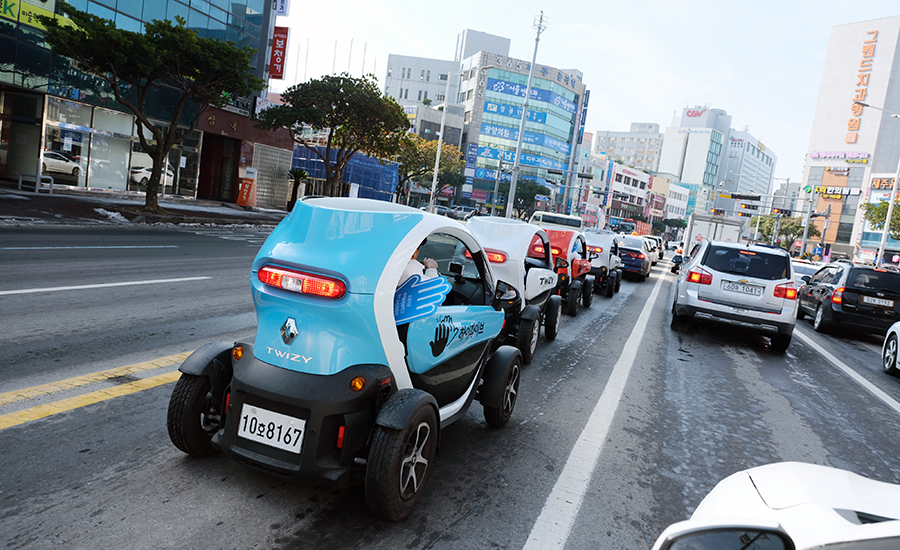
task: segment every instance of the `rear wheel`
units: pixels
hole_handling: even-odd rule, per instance
[[[686,325],[688,320],[687,316],[676,313],[676,308],[677,300],[673,300],[672,311],[672,317],[670,327],[674,331],[679,331],[683,329]]]
[[[828,324],[824,317],[824,304],[818,304],[813,321],[813,328],[818,332],[824,332],[828,329]]]
[[[883,351],[882,363],[884,372],[889,375],[896,376],[900,373],[897,368],[898,342],[897,336],[895,334],[891,334],[885,343]]]
[[[801,306],[798,305],[797,312],[797,320],[803,320],[806,316],[806,315],[803,311]]]
[[[577,302],[580,291],[580,287],[577,283],[573,283],[568,290],[566,302],[566,312],[569,316],[573,316],[573,317],[577,315]]]
[[[547,340],[552,341],[557,337],[559,331],[560,319],[562,312],[562,300],[557,294],[549,298],[546,306],[545,315],[543,323],[544,327],[544,335]]]
[[[592,302],[593,296],[593,292],[595,280],[593,277],[586,277],[584,282],[582,284],[582,305],[586,308],[590,308]]]
[[[771,344],[772,350],[777,353],[781,354],[785,353],[789,346],[792,338],[792,334],[776,334],[771,337]]]
[[[605,297],[610,298],[614,295],[616,288],[615,290],[616,284],[616,277],[613,272],[607,276],[605,290]]]
[[[494,407],[484,406],[483,411],[484,417],[489,426],[496,428],[501,427],[507,423],[515,407],[519,387],[520,371],[519,361],[518,357],[514,357],[507,366],[503,395],[499,407]]]
[[[407,516],[420,500],[424,486],[430,473],[437,446],[437,420],[434,409],[429,405],[423,404],[412,416],[408,425],[400,430],[377,426],[375,428],[366,471],[365,487],[367,504],[374,513],[388,520],[397,521]]]
[[[532,320],[522,319],[519,326],[516,345],[522,353],[523,361],[529,364],[533,358],[540,332],[540,315],[538,314]]]
[[[219,427],[218,417],[212,416],[209,408],[211,399],[210,381],[207,377],[187,374],[182,374],[176,385],[170,398],[167,415],[167,426],[170,439],[177,448],[193,457],[203,457],[212,455],[215,451],[211,444],[211,439]]]
[[[622,272],[618,270],[616,272],[615,289],[614,289],[616,293],[620,291],[621,282],[622,278]]]

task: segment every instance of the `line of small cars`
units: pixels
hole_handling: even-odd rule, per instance
[[[547,340],[557,338],[562,311],[575,315],[578,304],[589,308],[599,279],[610,296],[621,280],[614,246],[603,249],[608,264],[593,265],[601,255],[582,233],[502,218],[475,217],[465,225],[450,218],[383,201],[347,198],[305,197],[272,232],[252,263],[250,282],[257,319],[256,336],[240,342],[211,342],[192,353],[179,368],[182,373],[170,397],[166,423],[173,446],[195,458],[221,453],[245,465],[275,475],[345,488],[353,481],[363,481],[367,505],[377,516],[396,521],[409,515],[421,499],[441,440],[441,429],[462,417],[474,402],[480,402],[486,424],[497,429],[509,421],[517,401],[522,366],[533,358],[542,326]],[[438,267],[416,268],[429,259]]]

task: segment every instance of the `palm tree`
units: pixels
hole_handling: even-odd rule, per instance
[[[289,170],[289,174],[293,182],[292,189],[291,198],[287,206],[287,211],[291,212],[298,198],[299,189],[302,183],[306,182],[310,176],[306,170],[298,168]]]

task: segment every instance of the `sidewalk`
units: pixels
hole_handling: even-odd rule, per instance
[[[102,224],[148,224],[163,223],[174,224],[277,225],[288,213],[284,211],[271,209],[252,208],[246,209],[237,205],[215,201],[186,199],[174,196],[160,196],[159,205],[170,215],[146,215],[140,212],[146,198],[141,194],[103,190],[54,187],[52,196],[45,188],[39,193],[28,190],[19,190],[3,182],[0,186],[0,226],[13,226],[31,224],[72,224],[79,225]]]

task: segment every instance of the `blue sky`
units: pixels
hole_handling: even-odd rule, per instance
[[[532,0],[479,2],[467,0],[439,4],[399,0],[310,2],[291,1],[289,18],[278,17],[277,25],[291,27],[285,81],[272,81],[271,91],[279,92],[295,82],[349,70],[354,75],[373,72],[383,80],[388,54],[452,59],[458,34],[466,28],[511,38],[510,56],[530,61],[535,43],[534,18],[542,9],[550,24],[540,39],[537,63],[581,70],[591,95],[586,131],[593,133],[600,130],[627,131],[632,122],[653,122],[665,128],[684,107],[699,105],[727,110],[737,131],[746,129],[779,157],[775,177],[801,180],[830,32],[834,25],[900,15],[898,0],[852,2],[847,0],[726,2],[718,1],[545,2]]]

